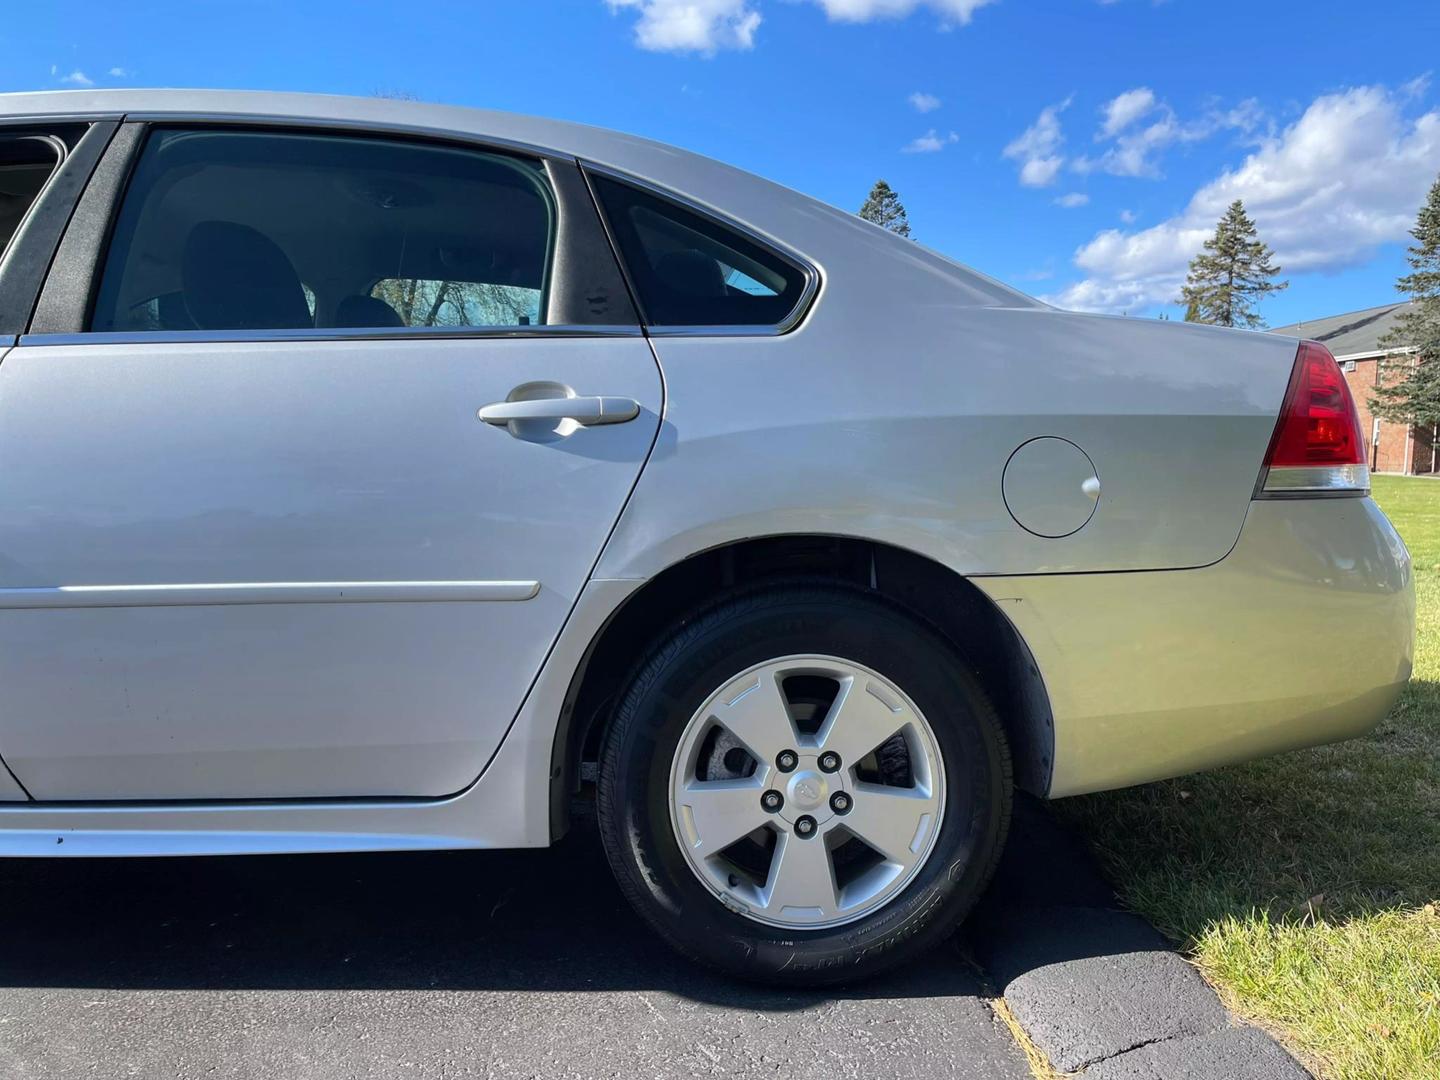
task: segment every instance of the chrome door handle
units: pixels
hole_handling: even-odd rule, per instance
[[[640,409],[638,402],[628,398],[607,396],[559,396],[553,397],[492,403],[480,408],[478,418],[489,425],[504,426],[516,421],[537,420],[559,421],[569,419],[582,426],[593,426],[627,422],[638,416]]]

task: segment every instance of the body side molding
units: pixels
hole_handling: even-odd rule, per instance
[[[540,591],[539,581],[366,581],[358,582],[291,582],[107,585],[75,585],[43,587],[0,588],[0,609],[33,609],[256,604],[414,602],[521,601],[532,599]]]

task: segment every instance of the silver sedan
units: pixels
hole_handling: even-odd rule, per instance
[[[1366,441],[1342,373],[1323,346],[1282,337],[1062,312],[848,214],[720,163],[633,137],[552,121],[393,101],[210,92],[84,92],[0,97],[0,856],[132,856],[542,846],[566,832],[572,797],[592,793],[619,885],[653,927],[692,958],[747,976],[810,983],[865,975],[923,951],[967,914],[1000,856],[1015,787],[1050,798],[1128,785],[1366,731],[1384,714],[1411,672],[1414,609],[1408,553],[1368,494]]]

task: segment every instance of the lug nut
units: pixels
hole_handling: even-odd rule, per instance
[[[841,760],[838,754],[832,751],[828,751],[823,753],[819,756],[818,763],[820,769],[825,772],[830,773],[836,772],[841,767]]]
[[[841,791],[833,794],[830,800],[830,806],[833,811],[838,814],[846,814],[851,808],[852,804],[850,796],[845,792]]]
[[[806,815],[799,818],[795,821],[794,826],[795,832],[803,838],[807,838],[813,835],[816,830],[816,823],[812,817]]]
[[[792,750],[784,750],[777,755],[776,762],[777,767],[783,772],[789,772],[794,770],[798,764],[798,755]]]
[[[783,805],[783,795],[778,791],[773,789],[765,791],[761,798],[762,808],[771,813],[777,812]]]

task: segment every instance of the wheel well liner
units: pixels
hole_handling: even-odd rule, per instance
[[[1048,790],[1053,766],[1054,730],[1048,696],[1032,654],[1009,620],[989,598],[964,577],[925,556],[873,541],[818,535],[793,535],[750,539],[701,552],[667,568],[634,592],[596,633],[572,678],[555,732],[550,780],[552,834],[558,837],[567,829],[570,798],[585,779],[584,763],[597,761],[599,746],[617,695],[660,633],[720,595],[765,579],[832,579],[873,589],[910,610],[944,635],[983,684],[1001,718],[1013,755],[1016,787],[1042,797]]]

